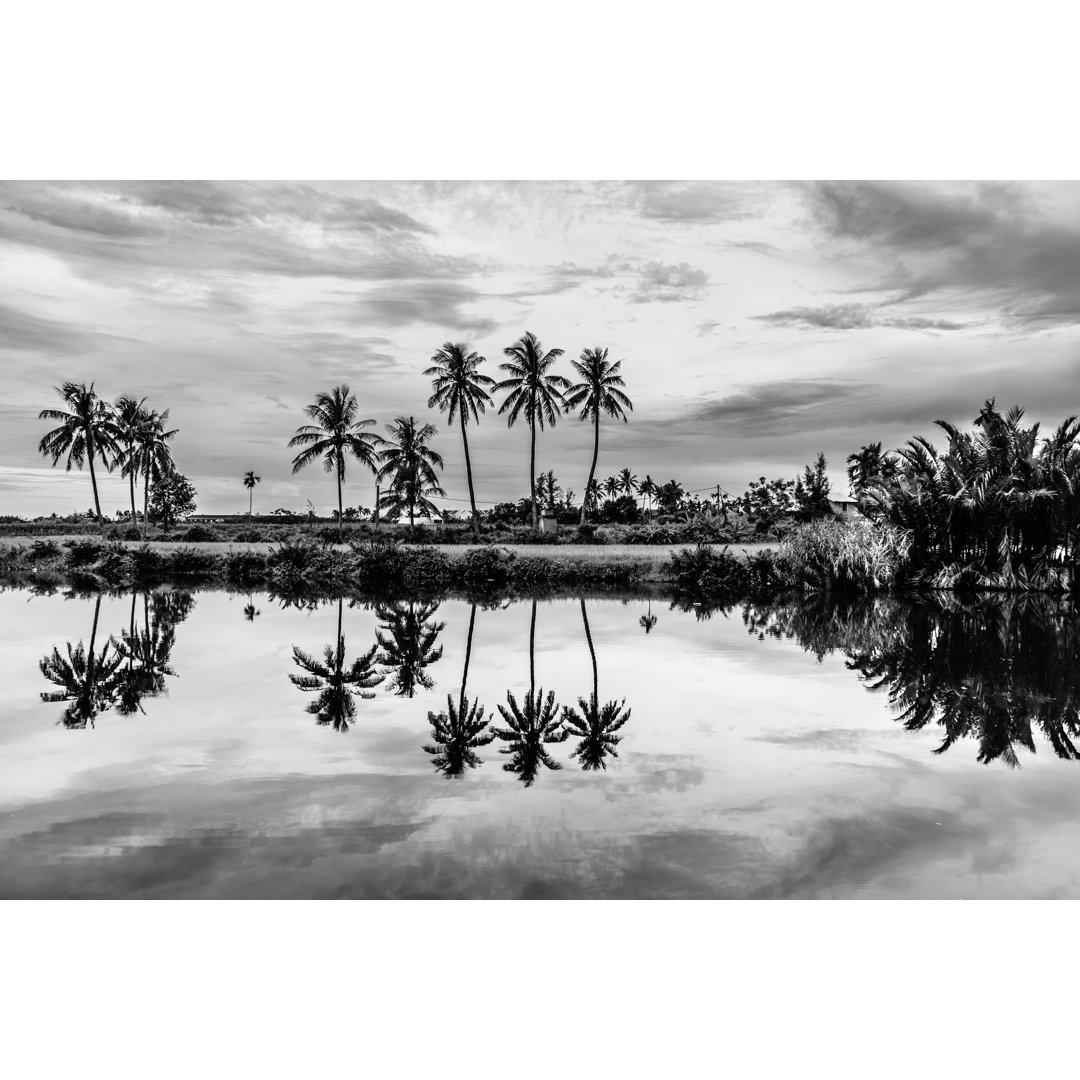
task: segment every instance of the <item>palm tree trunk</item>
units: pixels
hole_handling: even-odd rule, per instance
[[[342,480],[340,470],[338,470],[337,475],[338,505],[339,512],[338,523],[339,543],[343,542],[343,515],[342,492]]]
[[[249,488],[249,519],[252,515],[253,501],[253,486]]]
[[[530,459],[530,488],[532,515],[532,523],[534,531],[538,530],[539,524],[537,511],[536,494],[535,453],[535,423],[534,416],[530,415],[531,442]]]
[[[467,646],[462,678],[462,684],[459,705],[459,713],[463,714],[465,709],[467,678],[470,664],[471,652],[476,611],[476,605],[474,602],[471,606],[470,620],[467,638]]]
[[[599,410],[597,409],[594,418],[594,450],[588,479],[583,500],[579,524],[584,524],[586,519],[586,512],[592,487],[598,456],[599,434]]]
[[[536,623],[537,601],[533,598],[532,603],[530,629],[530,644],[529,648],[530,664],[530,700],[535,693],[535,665],[534,661],[535,651],[535,631]]]
[[[339,597],[337,633],[337,648],[341,650],[342,632],[342,623],[343,597]]]
[[[135,503],[135,473],[133,469],[129,474],[129,480],[132,522],[132,526],[135,526],[137,519]]]
[[[478,515],[475,500],[470,457],[467,439],[464,408],[459,413],[464,450],[470,499],[474,540],[479,541],[479,526]]]
[[[94,465],[94,459],[95,449],[91,427],[87,426],[86,431],[87,454],[94,498],[96,516],[99,523],[103,521],[100,505],[98,489]]]
[[[580,598],[581,611],[588,645],[591,657],[593,673],[593,703],[595,707],[598,702],[598,672],[596,654],[590,630],[584,598]]]
[[[146,537],[148,518],[148,496],[149,474],[149,466],[144,473],[144,504],[143,527],[142,538],[146,541]]]
[[[87,685],[90,689],[91,699],[93,701],[95,685],[95,643],[101,603],[101,594],[97,595],[88,656],[87,677]],[[92,717],[91,718],[91,726],[93,726]]]

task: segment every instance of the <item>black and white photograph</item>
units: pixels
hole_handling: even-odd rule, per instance
[[[1075,151],[1072,17],[1051,5],[764,5],[458,4],[101,3],[23,6],[5,18],[0,159],[0,893],[5,922],[5,1073],[18,1076],[290,1076],[352,1069],[377,1076],[782,1077],[810,1070],[838,1078],[1058,1074],[1075,950],[1060,928],[1080,899],[1080,181]]]

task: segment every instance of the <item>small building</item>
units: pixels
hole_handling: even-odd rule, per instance
[[[853,513],[858,512],[858,500],[850,497],[842,496],[830,496],[828,500],[830,506],[834,513],[841,514]]]
[[[557,517],[554,511],[544,511],[540,518],[540,532],[557,535],[558,531],[558,524]]]

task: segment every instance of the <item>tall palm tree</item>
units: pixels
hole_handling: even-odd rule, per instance
[[[73,465],[81,469],[85,460],[89,466],[96,516],[99,522],[103,520],[94,465],[96,456],[108,470],[112,468],[110,455],[116,452],[119,432],[111,406],[96,394],[93,383],[88,387],[83,383],[66,382],[55,389],[67,409],[44,409],[39,414],[39,419],[59,422],[59,426],[46,433],[39,442],[39,452],[45,456],[51,456],[53,467],[66,455],[66,471],[70,471]]]
[[[123,659],[116,649],[114,637],[110,637],[99,653],[94,650],[102,598],[99,594],[96,600],[89,649],[85,649],[82,640],[74,648],[69,641],[66,646],[66,658],[56,648],[39,662],[40,671],[48,680],[61,687],[59,691],[41,692],[41,700],[45,702],[70,702],[58,721],[66,728],[85,728],[88,724],[93,728],[94,718],[114,705],[119,691],[117,672]]]
[[[449,778],[461,777],[466,769],[478,767],[482,762],[475,750],[492,742],[496,736],[487,730],[488,724],[483,707],[477,698],[470,702],[466,692],[476,611],[475,602],[471,608],[466,650],[460,695],[456,706],[451,695],[447,694],[447,711],[440,713],[428,712],[428,720],[432,727],[432,743],[423,747],[424,751],[432,756],[435,769]]]
[[[583,623],[592,661],[593,681],[592,693],[589,699],[578,698],[578,711],[564,706],[562,717],[564,727],[569,734],[579,736],[581,740],[570,756],[579,760],[583,770],[606,769],[605,756],[618,757],[616,748],[621,739],[616,733],[630,719],[630,710],[625,709],[625,698],[622,702],[610,701],[601,706],[598,697],[598,667],[584,599],[580,600]]]
[[[290,681],[304,692],[317,692],[318,696],[306,706],[306,712],[316,716],[318,725],[331,725],[335,731],[346,732],[355,718],[355,697],[367,699],[376,697],[371,688],[380,684],[386,676],[375,668],[377,645],[373,645],[366,653],[347,665],[345,659],[345,644],[342,632],[342,618],[343,600],[339,597],[336,647],[326,646],[322,662],[293,645],[294,662],[306,671],[307,675],[289,674]]]
[[[532,504],[532,522],[534,530],[539,527],[535,482],[536,474],[535,450],[537,424],[543,431],[545,423],[553,427],[565,405],[564,391],[571,385],[563,376],[548,373],[551,367],[564,351],[557,348],[544,352],[540,342],[532,332],[527,332],[516,342],[503,350],[509,361],[500,365],[500,370],[507,372],[509,377],[494,387],[496,392],[507,392],[507,396],[499,410],[500,415],[508,411],[508,426],[512,427],[523,414],[530,427],[530,496]]]
[[[250,470],[245,473],[243,480],[243,484],[249,491],[249,517],[252,516],[253,496],[253,492],[255,485],[261,481],[261,477],[256,475]]]
[[[572,366],[583,380],[569,388],[566,398],[567,412],[581,407],[580,420],[592,420],[594,427],[594,448],[586,490],[588,496],[594,476],[598,457],[600,413],[604,412],[615,419],[627,420],[624,409],[633,410],[632,402],[620,388],[626,384],[619,373],[622,361],[608,363],[608,348],[586,348],[578,361],[572,361]],[[581,508],[580,523],[585,524],[587,506],[589,501],[587,496]]]
[[[155,411],[144,412],[143,420],[137,430],[137,442],[132,465],[142,473],[144,484],[143,538],[145,539],[147,527],[150,483],[172,473],[174,467],[168,442],[177,434],[179,429],[165,430],[169,415],[169,409],[159,414]]]
[[[377,642],[381,649],[378,658],[379,663],[396,669],[387,687],[400,696],[414,697],[418,687],[428,689],[434,685],[434,681],[426,672],[426,668],[438,661],[443,654],[443,646],[435,646],[438,635],[445,627],[445,622],[430,622],[439,607],[438,603],[397,602],[376,605],[376,616],[382,621],[376,632]]]
[[[428,401],[428,408],[438,406],[440,410],[448,412],[448,424],[452,424],[456,413],[459,417],[464,450],[472,517],[474,539],[479,540],[479,517],[476,505],[466,427],[470,413],[474,422],[478,422],[478,414],[484,412],[486,404],[492,404],[492,400],[485,387],[495,385],[495,379],[477,372],[477,367],[486,359],[469,350],[466,344],[446,342],[432,357],[432,366],[425,370],[424,375],[432,377],[434,392]]]
[[[319,392],[313,403],[305,407],[305,412],[314,423],[301,426],[288,444],[289,448],[305,447],[293,460],[292,471],[294,475],[307,465],[322,458],[325,472],[335,472],[337,481],[339,540],[342,536],[342,487],[346,473],[346,458],[350,454],[374,473],[377,469],[378,451],[383,441],[379,436],[366,430],[376,424],[374,419],[358,419],[359,407],[357,399],[345,383],[332,389],[330,393]]]
[[[116,463],[121,467],[121,476],[128,476],[131,508],[131,522],[133,527],[136,523],[135,487],[138,470],[137,452],[140,427],[146,420],[145,398],[137,401],[130,395],[125,394],[118,397],[114,405],[114,417],[117,430],[116,442],[118,452]]]
[[[390,479],[390,488],[381,498],[380,503],[392,514],[407,510],[412,531],[417,508],[426,517],[431,517],[438,509],[429,499],[430,495],[445,495],[445,491],[438,482],[435,468],[443,469],[443,458],[426,444],[438,431],[432,424],[418,425],[414,417],[399,416],[386,429],[393,438],[384,441],[385,447],[379,455],[380,466],[377,476],[380,481]]]

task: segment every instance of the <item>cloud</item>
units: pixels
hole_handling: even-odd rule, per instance
[[[715,401],[702,402],[693,407],[683,421],[721,425],[731,434],[754,436],[831,428],[850,424],[854,402],[865,402],[879,388],[878,384],[845,379],[826,378],[784,380],[747,385],[732,394]]]
[[[48,355],[54,353],[83,354],[106,340],[118,341],[123,339],[74,324],[32,314],[0,302],[0,349],[37,353]]]
[[[994,311],[1006,329],[1039,329],[1080,323],[1080,223],[1052,221],[1033,197],[1016,185],[993,183],[943,188],[930,184],[857,183],[818,183],[805,189],[812,219],[829,241],[851,244],[883,259],[885,275],[866,289],[905,289],[909,298],[950,291]]]
[[[730,183],[645,181],[634,185],[638,213],[645,218],[668,223],[704,224],[745,218],[753,213],[761,197],[760,190],[741,184]]]
[[[664,302],[679,302],[700,298],[700,291],[708,282],[708,277],[702,269],[693,267],[687,263],[669,264],[654,261],[645,264],[639,272],[637,288],[630,298],[632,303]]]
[[[848,330],[881,327],[923,331],[950,331],[963,329],[965,324],[949,320],[920,317],[881,316],[874,313],[885,304],[848,303],[844,304],[831,304],[818,307],[798,307],[753,317],[776,326],[791,326],[808,329]]]
[[[492,319],[462,312],[462,306],[481,300],[484,295],[462,284],[451,282],[410,282],[399,285],[379,286],[362,295],[354,307],[355,318],[362,323],[391,327],[397,327],[415,323],[422,323],[440,327],[446,330],[467,330],[479,335],[490,332],[498,326]]]

